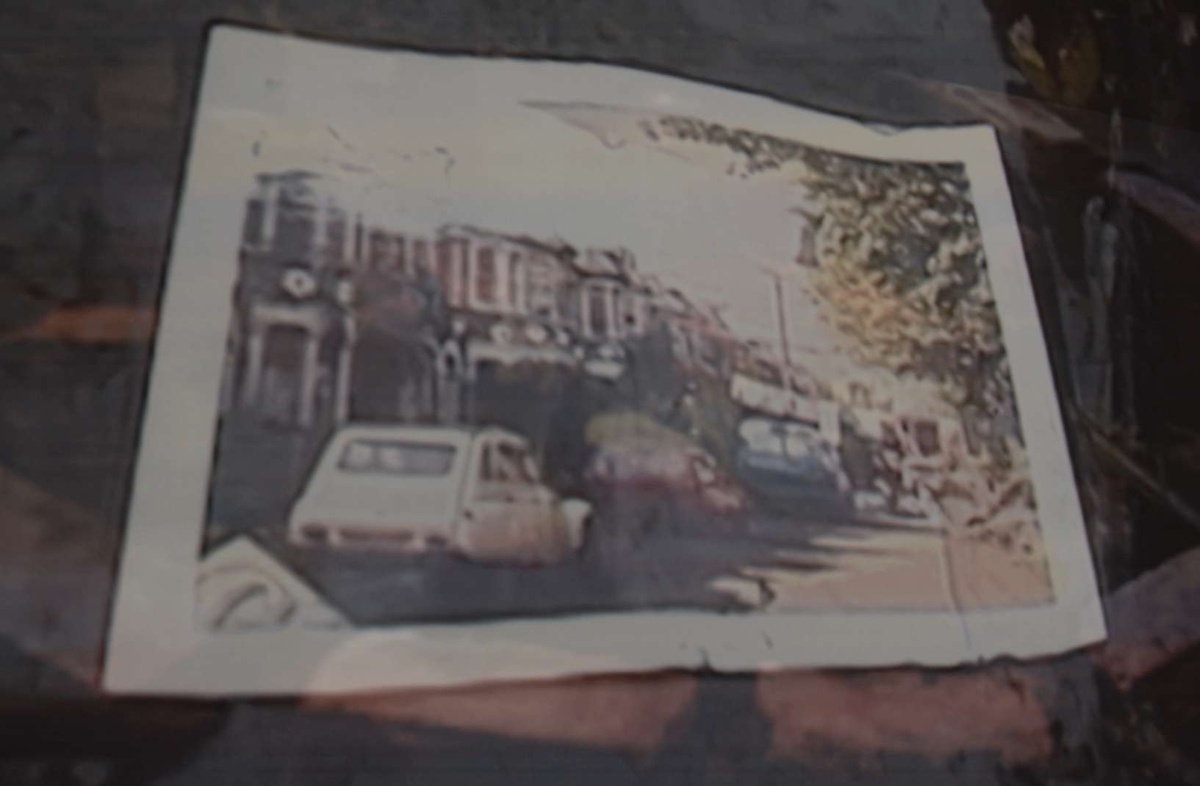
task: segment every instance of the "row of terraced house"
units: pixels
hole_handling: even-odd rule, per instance
[[[457,223],[419,232],[367,221],[332,194],[326,179],[309,171],[261,173],[246,204],[222,391],[222,411],[250,413],[270,421],[304,427],[356,419],[420,422],[470,422],[474,387],[482,377],[539,367],[615,382],[627,371],[631,345],[652,333],[663,337],[677,363],[699,371],[728,377],[737,354],[745,350],[716,313],[638,269],[634,255],[621,247],[578,249],[561,239],[542,239]]]

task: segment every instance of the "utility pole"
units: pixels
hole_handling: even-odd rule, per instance
[[[777,312],[780,336],[780,343],[784,367],[790,367],[790,353],[787,335],[787,330],[784,293],[782,280],[782,276],[777,271],[768,271],[774,280],[777,303]]]

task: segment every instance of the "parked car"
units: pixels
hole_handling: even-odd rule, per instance
[[[739,442],[735,458],[735,472],[740,479],[769,505],[795,510],[796,506],[812,506],[838,514],[852,513],[854,508],[851,484],[841,466],[837,451],[816,429],[801,423],[767,418],[751,417],[740,422],[738,432]]]
[[[585,481],[603,498],[611,498],[619,494],[639,494],[669,497],[685,507],[698,508],[710,513],[729,514],[741,511],[745,505],[744,495],[739,486],[728,478],[711,455],[681,435],[672,440],[643,437],[626,437],[606,443],[596,449],[585,471]]]
[[[584,500],[563,499],[543,482],[527,441],[515,433],[497,428],[420,427],[380,425],[353,425],[342,428],[329,440],[291,512],[288,525],[289,539],[296,544],[340,547],[355,545],[390,547],[409,552],[447,551],[475,561],[491,563],[544,564],[559,561],[582,548],[592,507]]]

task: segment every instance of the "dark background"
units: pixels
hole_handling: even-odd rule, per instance
[[[1193,298],[1200,289],[1198,179],[1197,3],[1180,0],[1064,0],[1047,7],[1022,0],[688,0],[358,1],[105,0],[16,3],[0,3],[0,535],[0,783],[259,783],[773,783],[777,782],[1028,783],[1192,783],[1200,771],[1187,756],[1197,738],[1197,567],[1198,361]],[[1107,646],[1033,664],[998,663],[954,671],[800,672],[765,677],[668,674],[362,697],[337,703],[311,701],[215,703],[100,699],[96,686],[158,295],[206,26],[216,18],[365,43],[478,53],[585,59],[645,67],[755,91],[875,121],[904,124],[986,119],[999,128],[1072,438],[1081,489],[1104,586],[1112,640]]]

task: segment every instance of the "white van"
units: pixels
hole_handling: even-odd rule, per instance
[[[293,544],[338,547],[356,545],[390,547],[404,552],[449,551],[476,561],[544,565],[564,559],[582,546],[592,506],[580,499],[563,500],[543,482],[527,441],[517,434],[498,428],[423,427],[362,424],[343,427],[329,440],[288,520],[288,537]]]

